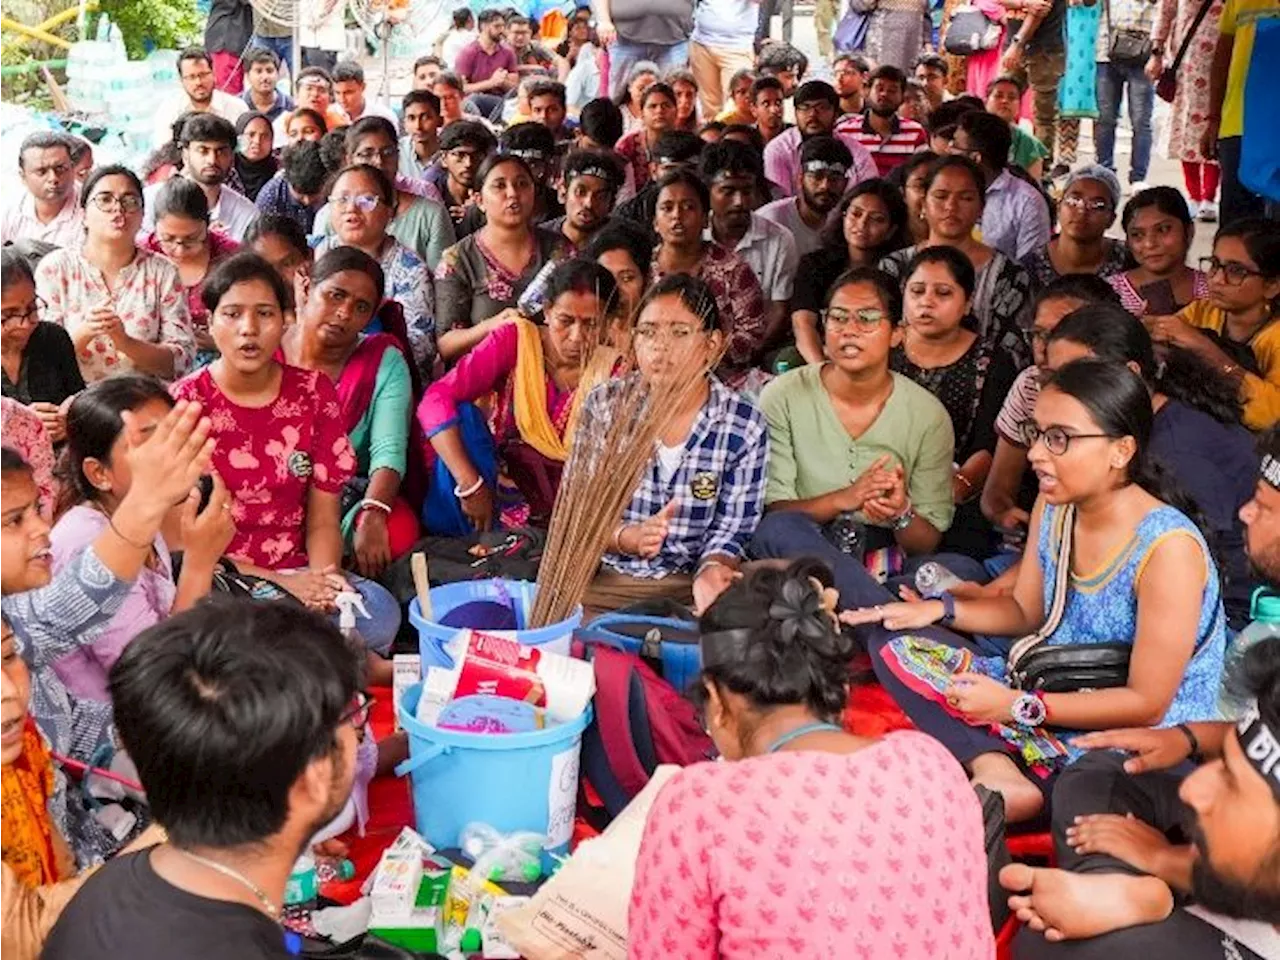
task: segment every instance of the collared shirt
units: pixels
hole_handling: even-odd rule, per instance
[[[849,115],[840,120],[835,127],[837,135],[846,134],[854,136],[871,154],[875,161],[879,175],[883,177],[903,163],[913,154],[928,147],[928,136],[923,126],[916,121],[895,116],[891,117],[891,132],[886,140],[871,126],[871,111],[868,109],[862,113]]]
[[[350,117],[350,122],[354,124],[356,120],[371,116],[377,116],[388,120],[398,132],[400,128],[400,120],[392,108],[377,100],[366,96],[363,105],[364,109],[358,116]]]
[[[421,180],[429,180],[432,167],[439,167],[440,150],[425,161],[420,160],[415,152],[413,136],[405,135],[400,138],[399,143],[400,148],[399,169],[400,175],[407,176]]]
[[[77,247],[84,238],[83,209],[79,204],[74,189],[60,211],[47,223],[42,223],[36,214],[34,199],[24,188],[15,203],[8,204],[0,218],[0,242],[7,244],[23,240],[45,242],[61,247]]]
[[[1101,28],[1097,33],[1095,52],[1096,61],[1102,63],[1109,62],[1109,50],[1114,32],[1123,29],[1144,33],[1149,36],[1154,32],[1157,13],[1161,3],[1150,0],[1101,0],[1104,4]]]
[[[602,563],[616,572],[643,579],[659,579],[673,573],[693,572],[702,560],[716,554],[740,559],[762,515],[769,441],[766,420],[755,404],[711,377],[709,399],[698,414],[683,445],[675,472],[665,480],[656,448],[621,521],[630,525],[646,521],[673,500],[677,504],[659,555],[649,559],[607,553]],[[608,428],[611,402],[625,387],[625,380],[611,380],[592,391],[586,399],[573,450],[590,448],[592,435]]]
[[[748,263],[759,281],[765,301],[788,301],[792,296],[796,271],[799,261],[796,242],[786,228],[753,212],[748,230],[734,248],[734,252]],[[710,241],[715,239],[709,226],[704,232],[704,239]]]
[[[263,110],[258,108],[253,100],[251,91],[247,89],[242,93],[242,99],[250,111],[262,113],[273,123],[281,114],[295,109],[295,104],[292,98],[278,90],[274,91],[274,99],[273,104],[270,108]]]
[[[109,303],[129,336],[173,351],[175,378],[189,369],[196,348],[185,296],[176,265],[163,256],[138,248],[135,259],[118,273],[113,290],[108,287],[102,272],[77,251],[65,249],[49,253],[35,270],[36,289],[47,305],[42,319],[63,326],[72,337],[94,309]],[[76,355],[85,381],[90,384],[112,374],[134,372],[133,363],[105,336],[95,336]]]
[[[764,153],[765,176],[778,188],[779,196],[793,196],[797,194],[800,172],[800,151],[803,138],[798,128],[792,127],[781,133],[766,145]],[[857,137],[849,133],[836,132],[835,136],[848,147],[853,159],[853,167],[850,172],[848,188],[864,181],[877,178],[879,173],[875,159]]]
[[[162,102],[156,115],[152,147],[157,148],[173,139],[172,127],[177,118],[192,109],[190,99],[184,92]],[[240,97],[215,89],[212,95],[210,111],[234,125],[239,116],[249,109]]]
[[[980,224],[982,242],[1004,253],[1012,259],[1019,260],[1051,240],[1051,225],[1047,203],[1036,187],[1006,170],[1000,173],[986,190],[984,208]]]
[[[259,209],[246,197],[225,185],[220,189],[218,201],[210,208],[210,226],[239,243],[243,241],[249,226],[259,216]],[[143,194],[145,212],[142,234],[154,232],[156,199],[164,183],[159,181],[146,187]]]

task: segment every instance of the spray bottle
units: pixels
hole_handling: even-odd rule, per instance
[[[339,628],[343,635],[358,649],[363,650],[366,646],[364,639],[356,627],[356,616],[358,610],[360,616],[366,619],[370,616],[359,593],[352,591],[346,591],[339,593],[333,600],[339,611]]]

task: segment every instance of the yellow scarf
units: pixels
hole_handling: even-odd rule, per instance
[[[28,716],[23,731],[23,751],[16,761],[0,770],[0,804],[3,820],[3,842],[0,846],[3,862],[12,869],[21,883],[33,888],[59,880],[53,837],[53,829],[47,805],[54,790],[54,776],[51,758],[33,721]]]
[[[581,383],[573,398],[568,425],[562,438],[551,418],[547,406],[547,374],[545,368],[540,328],[528,320],[519,320],[518,325],[518,346],[513,388],[513,402],[516,426],[523,440],[545,457],[562,462],[566,460],[573,429],[584,392]]]

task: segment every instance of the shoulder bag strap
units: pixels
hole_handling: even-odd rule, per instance
[[[1175,57],[1169,66],[1168,70],[1176,72],[1187,54],[1190,44],[1213,4],[1216,0],[1203,0],[1201,6],[1183,38]]]
[[[1063,526],[1057,559],[1051,603],[1044,624],[1035,632],[1021,639],[1011,648],[1008,660],[1010,668],[1016,667],[1019,660],[1054,633],[1061,623],[1070,586],[1070,572],[1075,513],[1074,504],[1065,506],[1063,513]]]

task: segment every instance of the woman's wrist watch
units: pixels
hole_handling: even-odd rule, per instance
[[[892,529],[896,532],[900,532],[908,528],[916,517],[916,513],[909,500],[902,513],[891,521]]]
[[[1028,691],[1020,694],[1013,702],[1011,709],[1011,716],[1014,723],[1025,728],[1032,728],[1040,726],[1046,722],[1048,713],[1047,706],[1043,693],[1036,691]]]

